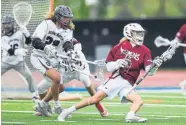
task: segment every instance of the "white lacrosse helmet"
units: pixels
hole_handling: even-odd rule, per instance
[[[145,32],[145,31],[140,24],[136,23],[129,23],[131,24],[126,24],[128,25],[124,26],[123,32],[123,35],[129,40],[134,43],[138,45],[142,45],[144,40]]]

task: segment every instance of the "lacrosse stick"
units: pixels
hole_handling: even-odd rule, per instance
[[[29,22],[31,18],[32,14],[32,6],[26,2],[21,2],[17,3],[15,6],[14,4],[13,11],[14,18],[16,22],[19,26],[20,27],[22,28],[23,26],[23,28],[26,27],[26,26]]]
[[[105,66],[105,59],[99,60],[95,60],[94,62],[86,60],[83,60],[75,58],[74,60],[88,63],[102,67]],[[61,55],[57,54],[57,57],[69,59],[69,57],[64,55]]]
[[[158,47],[164,46],[168,46],[171,45],[171,41],[170,41],[167,39],[160,36],[156,37],[156,38],[154,42],[154,44]],[[180,43],[178,43],[178,46],[185,47],[186,47],[186,44]]]
[[[94,81],[100,82],[104,82],[104,76],[102,72],[99,72],[94,75],[87,73],[75,68],[71,68],[74,70],[81,73],[94,78],[96,80]],[[66,67],[69,67],[69,65],[63,63],[59,63],[62,65]]]
[[[152,69],[156,67],[157,66],[153,63],[151,67],[144,75],[145,76],[143,76],[137,80],[133,86],[128,93],[129,93],[137,87],[146,77],[152,70]],[[175,49],[177,48],[170,46],[160,57],[160,59],[165,60],[168,58],[169,58],[170,54],[174,54],[175,53]]]

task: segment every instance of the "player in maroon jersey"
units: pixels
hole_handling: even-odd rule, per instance
[[[109,78],[104,84],[99,86],[99,90],[94,96],[85,99],[73,106],[67,109],[63,110],[61,114],[58,117],[58,121],[64,121],[67,115],[81,108],[85,107],[89,105],[95,104],[99,102],[106,97],[108,97],[111,99],[118,95],[119,96],[122,103],[126,101],[128,101],[132,102],[129,113],[127,114],[125,118],[126,122],[145,122],[148,120],[145,118],[143,118],[136,116],[136,113],[143,104],[143,102],[141,98],[136,91],[130,91],[130,90],[137,79],[139,75],[141,69],[144,69],[146,72],[150,67],[153,62],[156,66],[153,71],[150,72],[149,75],[153,75],[159,66],[161,65],[162,61],[159,57],[156,57],[152,62],[150,50],[145,46],[144,47],[143,43],[145,32],[145,30],[139,24],[135,23],[131,23],[125,26],[123,31],[125,38],[121,39],[120,43],[113,47],[109,53],[106,60],[106,66],[108,71],[113,73],[112,74]]]
[[[184,24],[184,26],[183,24],[177,33],[176,36],[174,40],[172,40],[172,44],[173,44],[176,45],[174,44],[179,45],[176,43],[179,43],[184,42],[186,45],[186,24]],[[186,80],[183,81],[179,84],[183,94],[186,95]],[[184,54],[183,52],[185,61],[186,64],[186,46],[184,49]]]

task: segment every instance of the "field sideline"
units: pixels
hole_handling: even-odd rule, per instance
[[[90,106],[77,111],[73,114],[71,119],[67,119],[64,123],[56,122],[57,116],[55,113],[52,117],[39,117],[32,115],[34,113],[32,109],[33,105],[32,100],[2,100],[1,105],[1,119],[2,125],[61,125],[59,124],[68,125],[83,125],[81,124],[88,125],[124,125],[124,115],[128,112],[130,104],[120,104],[119,100],[120,99],[116,98],[111,101],[105,98],[103,101],[104,106],[108,109],[110,115],[106,118],[102,118],[99,114],[95,107],[96,106]],[[144,105],[138,113],[138,115],[148,118],[148,123],[142,123],[140,124],[157,125],[185,125],[186,119],[186,97],[181,95],[180,93],[140,93],[144,101]],[[79,101],[66,101],[61,103],[63,107],[68,107],[74,104]],[[83,98],[87,94],[83,94]],[[140,123],[132,123],[134,125]],[[131,123],[126,123],[130,125]]]

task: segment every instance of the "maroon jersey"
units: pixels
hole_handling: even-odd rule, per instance
[[[125,68],[120,68],[119,71],[120,75],[125,79],[127,80],[133,85],[136,81],[140,73],[141,68],[142,69],[145,69],[145,66],[150,65],[152,62],[151,54],[149,49],[145,46],[144,45],[138,46],[136,46],[132,47],[131,43],[127,40],[126,39],[112,48],[107,57],[106,62],[117,61],[115,60],[126,58],[126,55],[131,61],[131,65],[129,67]]]
[[[176,35],[176,36],[178,39],[186,44],[186,24],[184,24],[179,30],[177,34]],[[186,48],[184,48],[184,53],[186,53]]]

